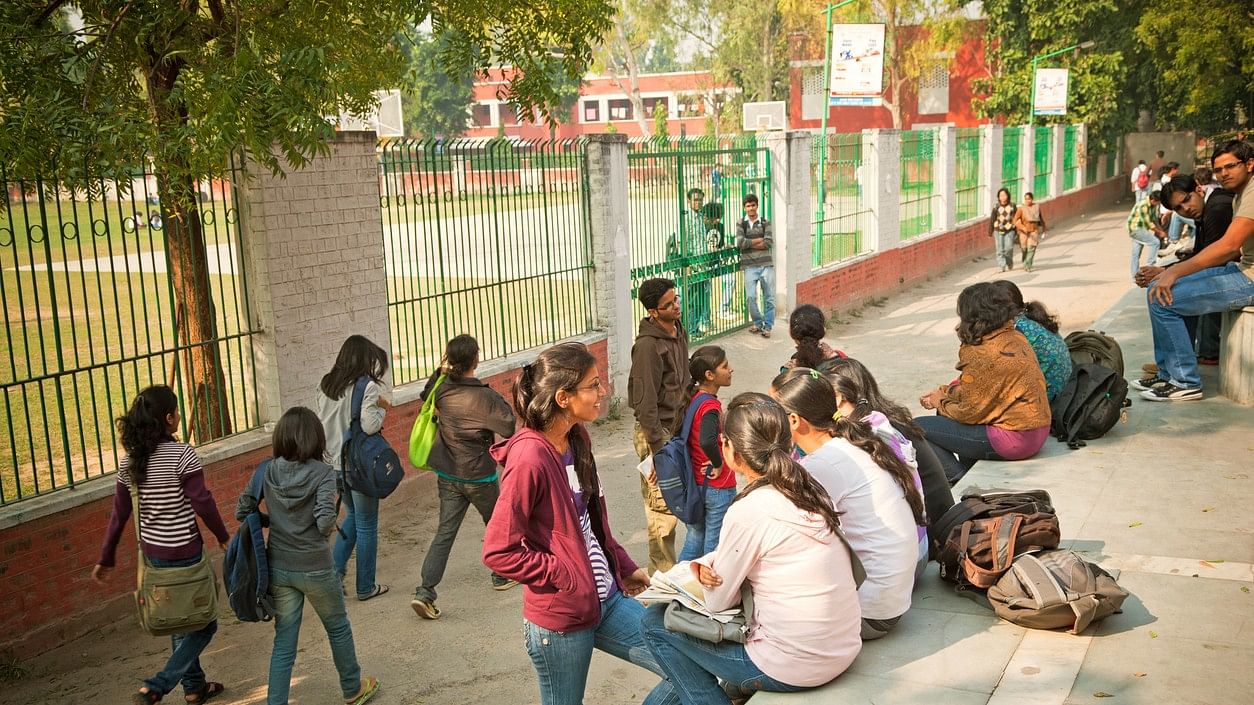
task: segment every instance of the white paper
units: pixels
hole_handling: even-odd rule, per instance
[[[654,469],[653,464],[653,457],[650,455],[643,459],[635,468],[647,479],[652,474]]]

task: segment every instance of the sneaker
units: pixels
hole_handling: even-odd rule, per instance
[[[1141,379],[1130,382],[1129,386],[1139,391],[1148,391],[1162,385],[1168,384],[1167,380],[1161,378],[1156,375],[1152,375]]]
[[[491,580],[493,589],[497,591],[503,591],[511,589],[519,584],[518,581],[494,575]]]
[[[434,620],[439,619],[441,613],[439,609],[435,606],[434,602],[415,597],[410,603],[411,607],[417,615],[425,619]]]
[[[1143,392],[1139,395],[1146,400],[1158,402],[1181,401],[1200,400],[1204,397],[1201,388],[1186,389],[1178,387],[1171,383],[1164,383],[1154,388]]]
[[[1199,357],[1198,360],[1198,365],[1211,366],[1217,366],[1219,363],[1219,358]]]

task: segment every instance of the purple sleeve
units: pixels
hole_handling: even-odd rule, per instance
[[[132,504],[128,488],[119,480],[115,484],[115,493],[113,499],[113,507],[105,535],[98,564],[107,567],[114,567],[116,550],[123,529],[132,512]]]
[[[185,472],[182,477],[182,485],[184,493],[196,514],[200,516],[205,525],[221,544],[225,544],[231,540],[213,497],[204,482],[203,472],[198,467],[193,471]]]

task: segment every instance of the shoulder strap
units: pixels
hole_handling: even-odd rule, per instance
[[[685,439],[685,444],[691,432],[691,428],[700,405],[706,398],[710,398],[713,396],[704,392],[698,392],[689,403],[681,429],[679,436]]]
[[[369,380],[367,377],[363,376],[357,380],[354,386],[351,403],[351,418],[353,422],[360,422],[361,409],[363,401],[365,389]]]
[[[256,499],[259,504],[264,497],[264,480],[267,475],[272,459],[267,459],[259,465],[250,481],[247,490],[248,495]]]

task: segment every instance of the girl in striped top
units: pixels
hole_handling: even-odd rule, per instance
[[[116,548],[122,532],[132,514],[131,488],[138,487],[140,548],[151,565],[158,567],[179,567],[197,564],[205,548],[196,519],[197,514],[224,549],[230,538],[213,497],[204,480],[202,466],[194,450],[173,437],[179,426],[178,399],[170,388],[161,384],[141,391],[127,413],[116,421],[121,442],[127,453],[119,466],[113,509],[98,562],[93,571],[93,578],[102,583],[115,565]],[[172,654],[161,672],[146,680],[132,699],[138,705],[150,705],[159,701],[182,681],[187,703],[203,703],[225,691],[222,683],[208,682],[198,659],[218,628],[215,620],[198,631],[172,636]]]

